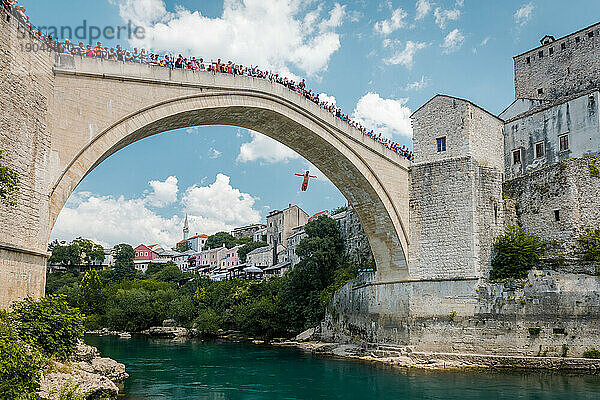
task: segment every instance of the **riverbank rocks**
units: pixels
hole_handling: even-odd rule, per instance
[[[173,319],[167,319],[163,321],[162,324],[163,327],[176,327],[177,324],[175,320]]]
[[[146,330],[141,333],[154,337],[169,338],[179,338],[188,336],[189,332],[186,328],[180,327],[168,327],[162,326],[164,327],[152,327]]]
[[[308,329],[296,336],[295,341],[302,342],[312,340],[314,336],[315,332],[315,328],[310,328]]]
[[[43,374],[39,392],[41,398],[47,400],[54,400],[58,399],[63,388],[71,388],[77,393],[84,395],[86,399],[92,399],[103,398],[116,399],[119,391],[119,385],[128,377],[123,364],[109,358],[99,356],[99,351],[94,347],[79,343],[69,361],[64,363],[54,361]]]

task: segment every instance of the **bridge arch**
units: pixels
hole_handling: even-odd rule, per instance
[[[400,275],[406,268],[406,250],[402,242],[406,242],[407,228],[390,193],[381,178],[359,151],[348,144],[348,139],[340,129],[323,120],[306,109],[276,95],[252,90],[230,90],[206,91],[160,101],[122,117],[97,134],[82,147],[58,176],[51,188],[50,231],[68,198],[83,178],[103,161],[119,150],[141,139],[163,132],[186,127],[208,125],[229,125],[251,129],[264,134],[289,147],[311,162],[324,173],[354,207],[369,239],[378,268],[384,275]]]

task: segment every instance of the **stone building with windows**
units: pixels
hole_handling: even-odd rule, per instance
[[[409,272],[412,277],[439,279],[445,278],[486,276],[491,266],[493,241],[507,225],[522,225],[542,239],[555,245],[555,255],[573,255],[578,236],[587,229],[600,227],[600,159],[600,23],[558,39],[547,35],[541,40],[541,46],[515,57],[515,101],[497,117],[469,101],[445,95],[437,95],[412,114],[414,137],[414,161],[411,172]]]
[[[266,225],[262,224],[253,224],[251,225],[235,228],[231,233],[232,236],[237,239],[246,238],[253,238],[255,233],[259,232],[266,228]]]

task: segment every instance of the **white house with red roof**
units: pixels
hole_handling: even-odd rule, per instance
[[[197,251],[202,251],[204,246],[205,245],[208,238],[208,235],[203,234],[197,235],[191,237],[187,239],[189,246],[190,249],[199,252]]]

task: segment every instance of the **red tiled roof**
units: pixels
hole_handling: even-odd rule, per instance
[[[189,238],[186,240],[194,239],[198,237],[207,238],[208,238],[208,235],[202,234],[201,235],[197,235]]]

